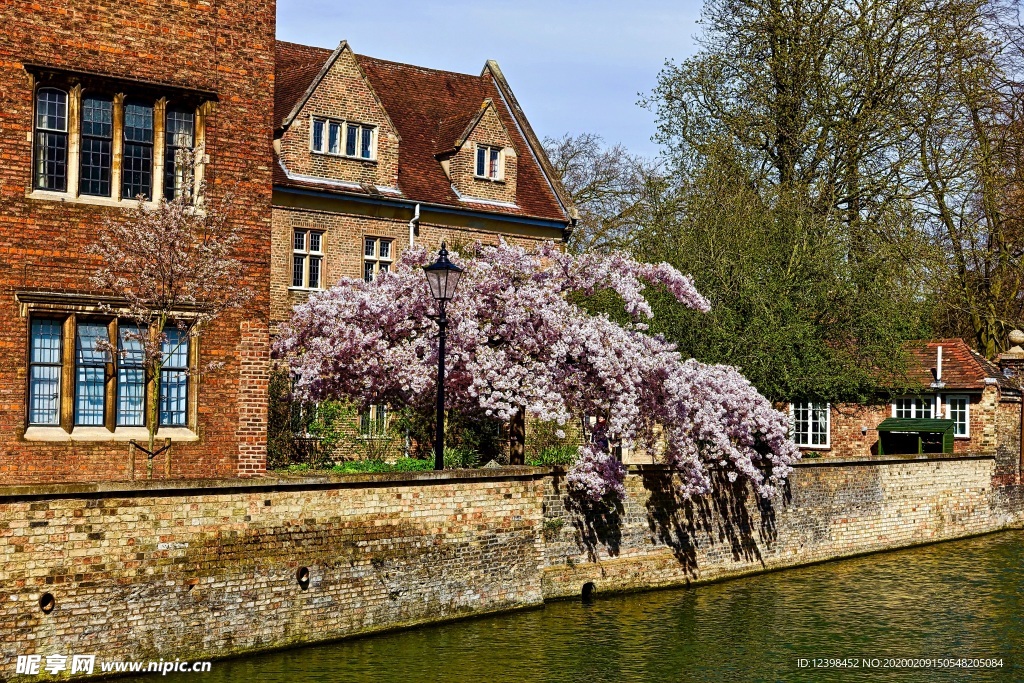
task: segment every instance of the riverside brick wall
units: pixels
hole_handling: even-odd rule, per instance
[[[628,497],[620,508],[603,514],[582,514],[565,495],[563,477],[549,478],[545,495],[545,598],[579,595],[583,585],[591,581],[597,590],[625,590],[702,582],[732,576],[978,534],[1019,524],[1019,492],[993,491],[994,459],[987,456],[903,461],[810,461],[795,469],[787,492],[768,502],[739,487],[731,488],[722,480],[717,496],[686,501],[677,496],[672,480],[662,468],[652,467],[627,478]]]
[[[181,490],[119,490],[49,494],[0,495],[0,681],[13,674],[17,654],[96,654],[98,659],[210,658],[264,648],[306,643],[377,630],[541,603],[540,501],[543,493],[542,473],[487,470],[459,475],[349,477],[345,483],[293,483],[263,487],[193,488]],[[37,602],[45,591],[55,596],[56,609],[45,615]],[[310,571],[308,588],[298,585],[297,571],[304,566]]]
[[[12,677],[17,654],[95,654],[99,660],[206,659],[540,604],[546,599],[578,595],[584,583],[593,582],[598,591],[639,589],[690,583],[987,532],[1021,523],[1010,511],[1022,505],[1020,487],[992,490],[993,457],[816,464],[798,467],[787,494],[768,504],[734,489],[711,500],[679,501],[664,470],[648,467],[628,477],[629,498],[617,513],[585,516],[566,503],[563,476],[531,468],[300,479],[9,487],[0,491],[0,679]],[[38,603],[44,592],[54,595],[56,609],[44,615]],[[308,587],[298,584],[297,571],[309,569]]]

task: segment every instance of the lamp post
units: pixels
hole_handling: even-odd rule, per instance
[[[449,261],[446,246],[443,241],[437,260],[424,268],[431,295],[438,302],[439,314],[437,320],[439,332],[437,391],[435,450],[435,470],[442,470],[444,466],[444,388],[446,332],[447,323],[446,314],[446,303],[452,299],[463,272],[463,269]]]

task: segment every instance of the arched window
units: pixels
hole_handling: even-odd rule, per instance
[[[41,88],[36,95],[34,170],[34,187],[38,189],[65,192],[67,187],[68,143],[67,92],[52,88]]]

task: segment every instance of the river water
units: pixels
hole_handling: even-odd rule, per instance
[[[321,681],[342,682],[447,681],[473,683],[562,681],[573,682],[898,680],[903,681],[1024,681],[1024,532],[1015,531],[766,574],[685,589],[597,597],[587,605],[580,601],[553,602],[537,609],[343,641],[330,644],[213,663],[211,673],[167,676],[161,680],[200,683]],[[1002,661],[1002,667],[966,669],[941,660],[988,660]],[[933,668],[885,669],[916,664]],[[859,668],[834,668],[845,663]]]

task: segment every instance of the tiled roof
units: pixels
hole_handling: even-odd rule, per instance
[[[283,121],[313,81],[332,52],[331,50],[282,41],[276,41],[275,56],[275,101],[274,124],[275,129],[281,126]]]
[[[477,76],[430,69],[357,55],[357,60],[400,135],[398,183],[403,198],[413,201],[564,222],[568,219],[543,170],[489,72]],[[516,206],[468,206],[459,200],[436,155],[448,150],[489,97],[492,101],[517,153],[517,181]],[[311,84],[333,51],[278,41],[277,48],[275,126],[279,127]],[[328,183],[288,177],[278,163],[274,165],[274,184],[279,185],[345,193],[360,192],[349,188],[331,188]],[[456,131],[461,121],[464,129]]]
[[[908,355],[907,374],[908,379],[927,387],[935,380],[934,372],[937,362],[937,350],[940,345],[943,350],[942,374],[943,391],[958,390],[981,390],[988,384],[996,383],[1002,385],[1006,380],[1000,369],[968,346],[964,340],[957,338],[951,339],[927,340],[908,342],[905,347]]]

